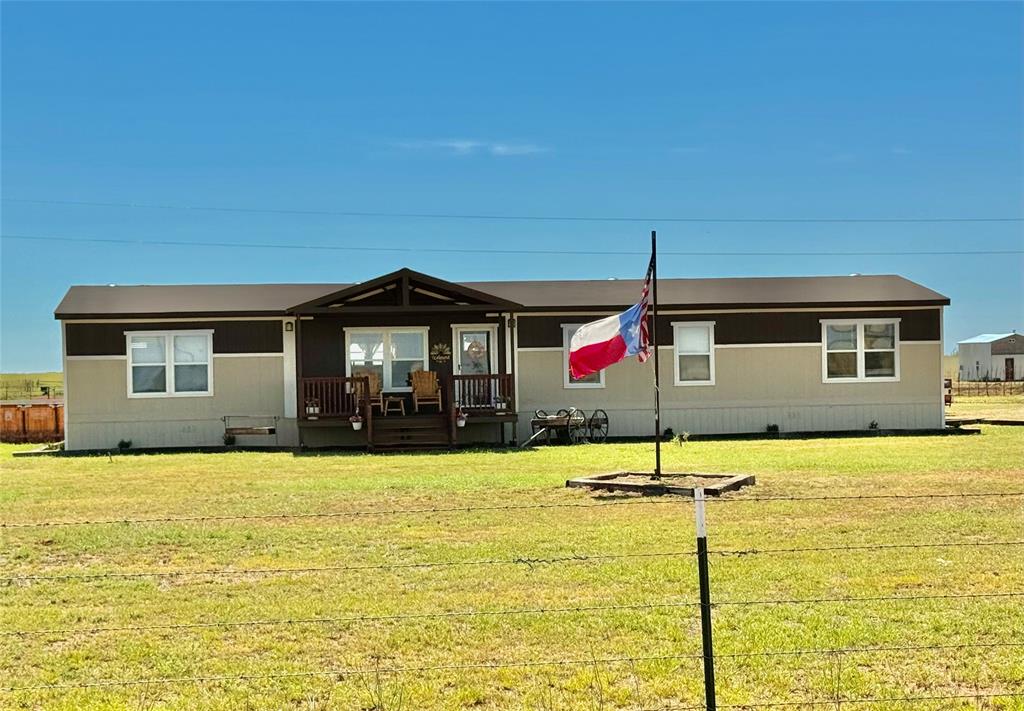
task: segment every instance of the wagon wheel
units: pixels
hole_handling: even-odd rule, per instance
[[[588,422],[587,417],[584,411],[575,409],[570,413],[567,424],[568,437],[571,444],[576,444],[586,443],[588,440]]]
[[[598,443],[604,442],[607,438],[609,427],[609,422],[607,414],[603,409],[598,409],[593,414],[589,421],[589,435],[590,441]]]

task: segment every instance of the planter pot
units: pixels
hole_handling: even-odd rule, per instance
[[[466,423],[466,419],[464,418],[458,418],[456,421],[456,425],[460,428],[465,427]]]
[[[351,422],[353,430],[357,431],[361,430],[363,426],[363,422],[359,421],[360,422]]]

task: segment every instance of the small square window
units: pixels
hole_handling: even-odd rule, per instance
[[[675,353],[674,372],[676,385],[713,385],[715,380],[714,351],[714,322],[678,322],[673,324],[674,336],[673,340]]]

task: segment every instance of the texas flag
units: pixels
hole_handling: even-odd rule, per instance
[[[653,269],[652,257],[639,303],[622,313],[583,325],[576,332],[570,342],[569,364],[571,376],[576,380],[621,361],[626,357],[636,355],[642,363],[650,356],[650,342],[647,320],[650,286]]]

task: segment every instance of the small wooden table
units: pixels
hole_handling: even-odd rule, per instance
[[[382,415],[386,416],[391,412],[397,412],[403,416],[406,414],[405,407],[405,397],[398,395],[384,393],[382,396],[382,402],[383,406],[382,411]],[[392,409],[392,405],[396,405],[395,409]]]

